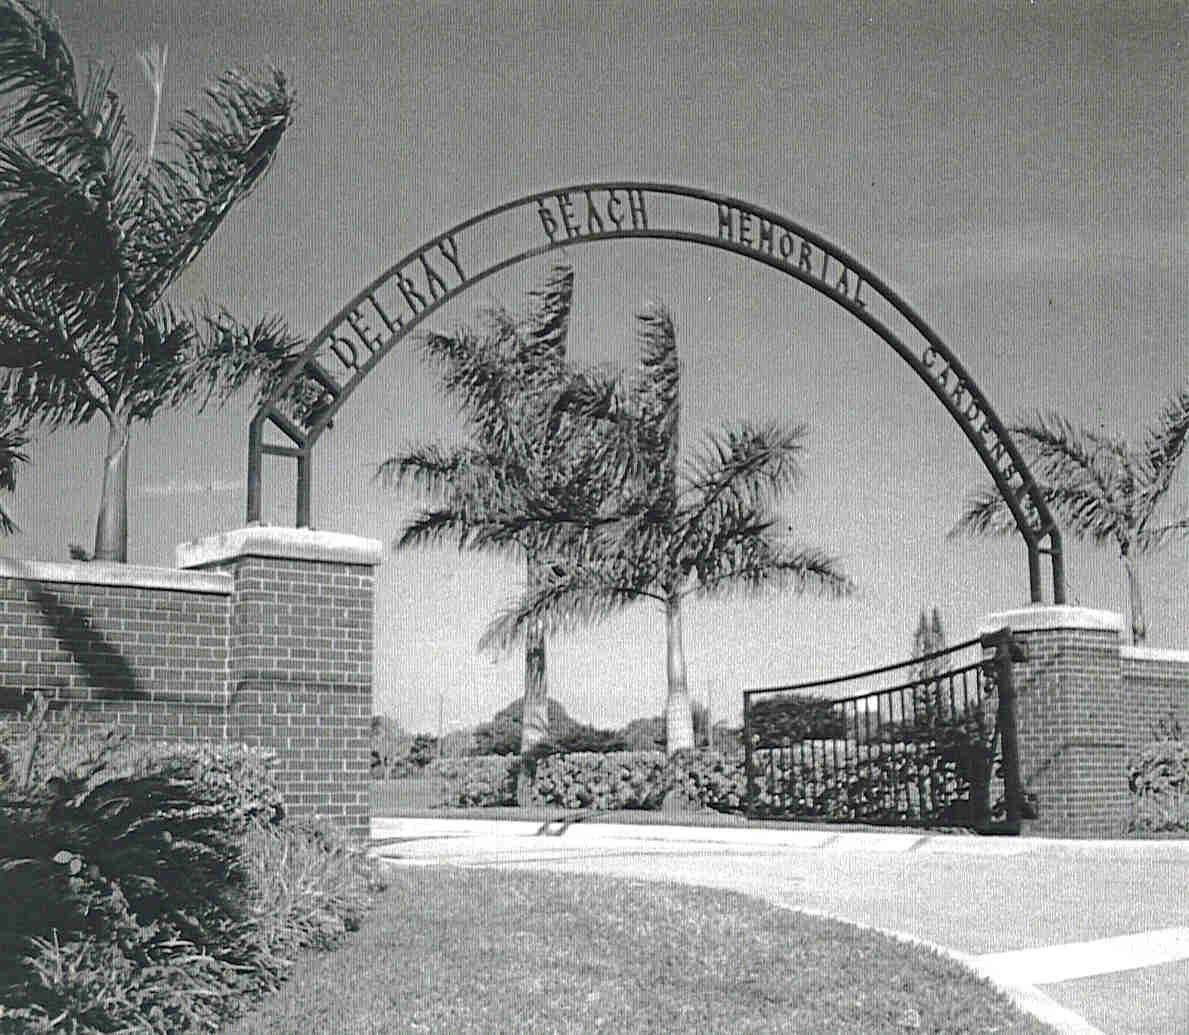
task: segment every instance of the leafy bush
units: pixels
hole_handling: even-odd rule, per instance
[[[540,806],[602,810],[659,808],[667,793],[676,787],[683,787],[691,801],[722,812],[742,811],[745,782],[743,757],[708,751],[681,752],[671,758],[660,752],[589,752],[545,755],[530,762],[529,804]],[[522,760],[511,756],[434,761],[427,770],[453,783],[448,804],[458,806],[516,805],[516,782]]]
[[[243,846],[249,894],[261,944],[273,958],[286,957],[299,948],[332,949],[347,932],[358,930],[374,895],[387,887],[378,862],[348,845],[336,829],[306,822],[290,822],[274,825],[256,822],[248,829]]]
[[[0,866],[5,871],[3,911],[7,920],[0,938],[0,1003],[30,1008],[104,1031],[107,1024],[161,1032],[211,1026],[235,999],[273,977],[253,933],[238,840],[251,810],[236,807],[234,790],[196,775],[195,758],[174,754],[154,763],[139,761],[148,771],[110,778],[51,778],[47,787],[0,811]],[[21,964],[31,944],[34,950],[31,975]],[[121,981],[122,995],[112,996],[113,974]],[[214,768],[216,780],[227,772]]]
[[[805,740],[830,740],[846,737],[842,713],[830,701],[809,695],[789,692],[783,694],[753,699],[750,708],[751,731],[760,747],[774,746],[786,742],[797,742]]]
[[[672,783],[667,757],[661,752],[621,752],[617,753],[588,753],[548,756],[537,763],[531,785],[532,804],[600,810],[657,808]]]
[[[6,722],[0,735],[7,764],[0,768],[0,916],[0,1032],[175,1032],[216,1030],[245,1000],[277,985],[289,963],[273,951],[274,944],[303,944],[310,939],[273,936],[254,902],[263,886],[243,860],[246,832],[277,830],[282,800],[268,772],[269,756],[240,746],[135,744],[109,730],[85,730],[73,715],[50,723],[48,702],[38,695],[23,722]],[[357,922],[360,907],[356,897],[322,895],[345,929]]]
[[[439,760],[430,764],[425,771],[451,781],[452,786],[444,804],[463,807],[484,806],[513,806],[517,804],[516,786],[520,763],[519,757],[514,755],[492,755]]]
[[[1158,737],[1146,744],[1128,766],[1128,779],[1133,805],[1129,828],[1130,832],[1151,834],[1189,831],[1189,744],[1181,737],[1179,726],[1171,723],[1158,731]]]
[[[759,750],[755,761],[760,774],[756,787],[755,816],[779,815],[794,811],[802,816],[851,821],[932,821],[964,826],[981,821],[990,816],[990,747],[956,740],[952,743],[858,744],[854,742],[809,742],[789,750]]]
[[[674,771],[674,785],[684,787],[689,798],[701,806],[725,813],[742,813],[746,806],[746,776],[745,759],[737,753],[711,750],[700,750],[691,752],[679,752],[671,761]]]

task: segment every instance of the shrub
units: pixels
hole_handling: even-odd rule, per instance
[[[602,810],[659,808],[668,791],[683,786],[691,800],[720,812],[737,812],[743,809],[744,765],[742,757],[704,750],[680,753],[670,758],[663,752],[609,752],[549,753],[530,761],[529,803],[538,806]],[[516,805],[516,783],[522,760],[512,756],[481,756],[472,758],[434,761],[428,771],[454,784],[446,803],[453,806]]]
[[[548,756],[537,762],[531,785],[530,798],[533,804],[602,810],[621,809],[657,809],[672,782],[666,755],[658,752],[620,752],[616,753],[589,753]]]
[[[1159,731],[1159,736],[1144,746],[1128,767],[1128,780],[1133,806],[1129,828],[1131,832],[1152,834],[1189,831],[1189,744],[1179,736],[1179,728],[1168,726]]]
[[[761,747],[773,746],[789,741],[838,739],[846,736],[842,714],[831,701],[800,693],[785,693],[779,695],[757,698],[750,705],[751,732]]]
[[[453,806],[500,806],[517,804],[516,786],[520,763],[517,755],[492,755],[455,759],[436,760],[427,767],[427,772],[450,781],[452,785],[444,803]]]
[[[3,859],[6,922],[0,948],[0,1001],[43,1008],[51,1016],[65,1015],[87,1025],[99,1016],[113,1024],[144,1025],[158,1016],[148,1030],[180,1031],[218,1014],[216,987],[230,1000],[269,976],[252,933],[236,834],[243,829],[242,814],[226,805],[226,788],[195,779],[190,759],[164,759],[157,771],[99,780],[52,778],[47,790],[0,812],[0,844],[10,846]],[[112,974],[129,976],[125,996],[112,998],[107,988]],[[33,940],[33,975],[22,973],[21,958]]]
[[[348,845],[336,829],[308,822],[288,822],[277,825],[255,822],[247,831],[243,845],[248,890],[262,948],[273,958],[285,958],[298,948],[332,949],[347,932],[358,930],[374,895],[387,887],[378,862]]]
[[[744,758],[738,754],[711,750],[701,750],[690,752],[680,752],[672,759],[675,785],[684,787],[689,798],[701,806],[725,813],[742,813],[746,806],[746,771]]]
[[[0,1030],[150,1031],[211,1030],[244,994],[275,983],[275,972],[261,954],[248,905],[238,837],[250,822],[273,822],[281,812],[281,798],[267,771],[268,756],[239,746],[136,744],[110,729],[86,730],[70,712],[51,724],[47,699],[37,694],[23,721],[3,725],[6,765],[0,805],[0,916]]]

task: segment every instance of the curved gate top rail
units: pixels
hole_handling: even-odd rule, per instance
[[[1010,509],[1028,549],[1031,601],[1041,603],[1040,554],[1050,555],[1054,603],[1065,602],[1061,539],[1043,496],[1009,434],[970,374],[928,324],[875,273],[841,248],[801,224],[744,200],[678,185],[616,180],[538,192],[503,204],[464,221],[412,251],[368,284],[322,328],[257,410],[249,429],[247,521],[261,521],[262,455],[292,456],[297,462],[297,525],[308,528],[311,515],[311,456],[315,444],[360,382],[420,322],[469,287],[512,265],[556,249],[600,241],[645,238],[689,242],[734,253],[784,272],[839,305],[883,339],[919,376],[956,421],[986,467]],[[287,442],[276,444],[264,441],[266,425],[276,429]],[[297,417],[290,401],[301,398]]]

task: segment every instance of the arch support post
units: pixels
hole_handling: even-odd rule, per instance
[[[247,477],[246,525],[251,526],[261,524],[262,460],[262,422],[257,418],[250,423],[249,434]]]
[[[308,529],[311,525],[311,456],[309,448],[300,451],[296,457],[297,469],[296,524],[298,528]]]

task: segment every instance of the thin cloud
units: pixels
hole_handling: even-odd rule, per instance
[[[167,497],[221,494],[237,492],[242,490],[244,484],[239,481],[215,481],[204,483],[193,481],[180,482],[172,481],[166,483],[143,486],[140,492],[145,495]]]

